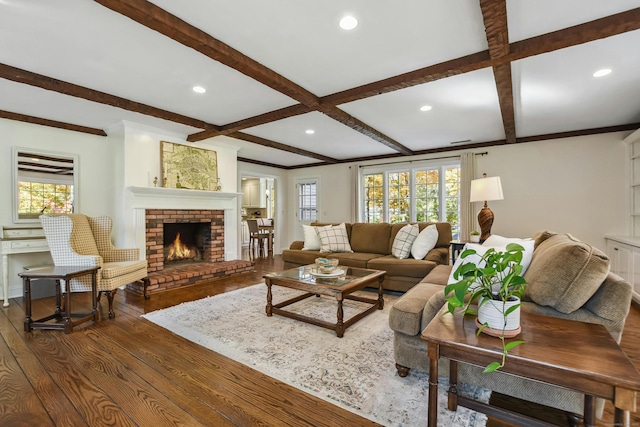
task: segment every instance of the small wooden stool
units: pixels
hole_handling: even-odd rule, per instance
[[[89,320],[93,319],[94,322],[98,320],[97,301],[97,272],[100,267],[55,266],[17,274],[23,279],[26,319],[25,317],[24,328],[25,332],[29,332],[33,329],[61,329],[67,334],[72,332],[74,326]],[[55,279],[56,283],[56,310],[53,314],[36,320],[32,320],[31,315],[31,281],[38,279]],[[71,293],[69,279],[89,274],[92,276],[92,311],[89,313],[71,313]],[[63,312],[61,309],[61,294],[60,281],[65,280],[65,307]],[[47,323],[53,319],[65,321],[62,323]],[[77,319],[72,321],[72,317]]]

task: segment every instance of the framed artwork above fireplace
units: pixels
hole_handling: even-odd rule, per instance
[[[168,188],[173,188],[216,191],[221,191],[221,185],[218,174],[217,155],[215,151],[162,141],[161,142],[161,162],[162,186]]]

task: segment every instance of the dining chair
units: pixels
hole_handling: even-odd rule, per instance
[[[255,247],[255,242],[258,242],[259,255],[262,255],[265,247],[265,242],[269,237],[269,233],[264,231],[260,229],[257,219],[247,219],[247,224],[249,229],[250,237],[250,253],[253,254]]]

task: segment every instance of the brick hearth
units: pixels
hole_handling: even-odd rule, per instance
[[[238,260],[224,261],[224,210],[190,210],[168,209],[146,209],[146,250],[150,283],[147,290],[149,293],[192,284],[202,281],[236,274],[253,270],[253,264],[248,261]],[[165,269],[164,264],[163,238],[164,234],[163,223],[207,223],[211,222],[211,238],[206,240],[203,253],[204,262],[197,263]],[[135,283],[129,286],[136,291],[142,291],[142,283]]]

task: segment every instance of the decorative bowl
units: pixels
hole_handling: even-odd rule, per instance
[[[339,259],[316,258],[315,260],[316,268],[319,273],[326,274],[332,273],[337,267],[339,263]]]

